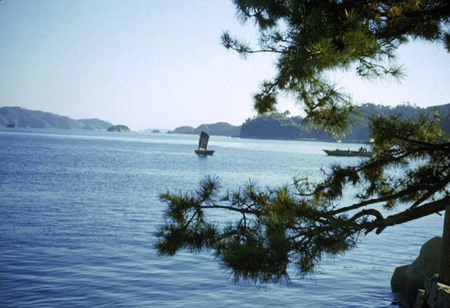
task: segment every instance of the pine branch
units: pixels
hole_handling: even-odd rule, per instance
[[[366,234],[369,233],[375,229],[377,229],[376,234],[380,234],[386,227],[393,226],[404,223],[421,218],[432,214],[441,212],[445,210],[446,206],[450,204],[450,197],[446,197],[442,199],[412,209],[408,209],[402,212],[387,217],[383,219],[379,219],[374,221],[365,223],[359,227],[366,230]]]

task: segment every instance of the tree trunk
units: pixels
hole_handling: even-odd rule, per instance
[[[450,204],[446,208],[445,215],[443,232],[442,243],[442,251],[440,261],[440,265],[439,280],[446,285],[450,285]]]

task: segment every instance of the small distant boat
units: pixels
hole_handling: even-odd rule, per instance
[[[200,135],[199,143],[198,148],[195,152],[197,155],[201,155],[205,156],[208,155],[213,155],[215,151],[213,150],[208,150],[207,147],[209,139],[210,136],[205,132],[203,130]]]
[[[370,157],[373,155],[373,151],[369,151],[365,148],[361,148],[358,150],[342,150],[338,149],[334,150],[323,150],[327,155],[331,156],[335,156],[354,157]]]

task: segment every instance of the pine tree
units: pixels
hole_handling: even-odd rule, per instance
[[[314,182],[307,178],[296,178],[291,186],[264,190],[251,183],[235,192],[220,193],[218,178],[207,177],[196,192],[181,194],[166,193],[160,197],[167,204],[166,223],[159,228],[157,248],[160,255],[173,255],[181,249],[196,251],[211,249],[226,267],[232,271],[236,280],[243,279],[257,283],[276,282],[289,279],[287,269],[290,264],[296,264],[302,275],[310,273],[324,256],[344,253],[356,245],[358,237],[373,232],[379,234],[386,228],[444,211],[450,203],[450,137],[440,130],[438,113],[433,117],[423,116],[414,121],[398,117],[384,118],[378,117],[371,120],[374,156],[353,166],[332,165],[322,181]],[[396,53],[399,46],[415,39],[437,42],[450,52],[450,3],[446,1],[418,0],[364,0],[360,1],[332,0],[234,0],[240,19],[254,21],[259,29],[259,46],[254,48],[226,32],[222,35],[223,46],[238,52],[245,57],[255,53],[275,53],[277,73],[273,79],[262,82],[260,92],[254,96],[254,107],[260,113],[276,111],[278,93],[289,93],[296,97],[312,127],[321,127],[334,136],[342,136],[358,109],[348,96],[326,80],[326,74],[336,69],[353,70],[363,78],[403,77],[401,68],[395,65]],[[225,226],[217,226],[208,220],[204,213],[211,210],[239,213],[239,219]],[[353,204],[340,204],[341,198],[349,187],[356,187],[358,191]],[[384,217],[379,207],[390,209],[395,213]],[[393,168],[401,168],[405,171],[400,175],[388,171]],[[399,210],[398,204],[408,204],[407,209]],[[448,268],[450,263],[448,257],[443,264]]]

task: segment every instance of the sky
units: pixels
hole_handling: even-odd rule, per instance
[[[273,56],[264,54],[251,55],[246,61],[233,51],[226,50],[220,43],[220,36],[225,29],[250,42],[257,40],[257,30],[252,23],[241,24],[236,18],[236,9],[230,0],[137,0],[129,1],[109,0],[2,0],[0,4],[0,107],[13,106],[55,113],[76,119],[95,118],[126,125],[135,130],[154,128],[169,129],[184,125],[195,126],[206,123],[225,122],[237,125],[256,114],[252,106],[252,95],[256,92],[261,81],[271,78],[275,73]],[[330,78],[359,103],[369,102],[392,106],[408,102],[423,107],[450,103],[450,55],[440,45],[413,41],[399,50],[399,63],[403,65],[407,77],[400,83],[392,80],[370,81],[359,79],[353,72],[332,74]],[[290,110],[292,115],[301,114],[301,108],[292,98],[283,96],[279,106],[280,111]]]

